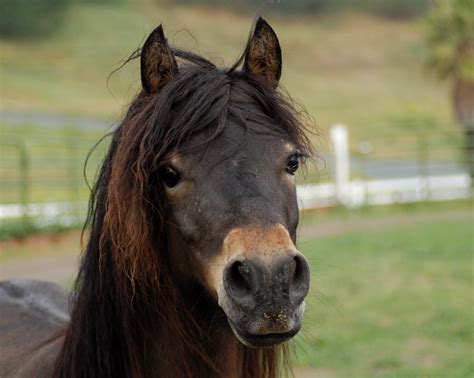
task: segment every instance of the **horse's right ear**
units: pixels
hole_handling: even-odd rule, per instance
[[[165,38],[161,24],[149,35],[142,48],[141,53],[141,78],[143,89],[150,94],[157,94],[171,81],[178,71],[177,64],[174,55]]]

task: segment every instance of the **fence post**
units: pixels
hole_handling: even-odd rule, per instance
[[[333,125],[330,130],[330,136],[333,147],[335,162],[335,180],[336,198],[339,203],[345,205],[350,205],[350,167],[349,152],[348,133],[347,128],[343,125]]]
[[[17,146],[19,155],[19,164],[20,188],[20,199],[22,207],[22,214],[23,226],[28,227],[30,222],[28,209],[29,205],[29,158],[27,149],[22,140],[18,140]]]

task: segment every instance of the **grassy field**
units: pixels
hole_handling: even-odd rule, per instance
[[[423,23],[419,21],[390,21],[352,12],[339,14],[314,16],[268,16],[280,37],[284,55],[283,85],[316,119],[323,135],[331,124],[343,122],[349,125],[353,136],[360,139],[376,135],[392,135],[419,130],[435,133],[452,129],[449,88],[428,75],[423,68]],[[1,109],[45,111],[117,119],[132,96],[138,90],[139,80],[138,61],[133,61],[112,77],[107,88],[106,78],[113,69],[143,42],[148,32],[162,21],[172,44],[200,52],[222,66],[231,64],[241,52],[245,44],[252,20],[253,14],[242,11],[186,6],[157,5],[147,0],[116,5],[81,4],[72,9],[62,29],[53,37],[40,41],[0,41],[2,53],[1,72],[2,94]]]
[[[462,202],[389,207],[356,212],[342,211],[304,215],[303,226],[318,229],[335,222],[343,229],[349,224],[359,224],[371,220],[377,220],[375,229],[314,238],[310,233],[298,244],[311,264],[312,280],[303,329],[294,343],[295,365],[309,372],[306,376],[327,378],[369,377],[471,377],[474,370],[472,352],[474,345],[473,327],[474,317],[474,305],[472,293],[474,285],[473,266],[474,241],[472,234],[472,221],[460,220],[442,221],[451,212],[462,213],[472,206],[472,202]],[[0,261],[4,267],[21,259],[31,266],[34,259],[52,258],[70,254],[75,257],[79,249],[79,230],[66,233],[34,236],[21,240],[0,241]],[[394,217],[405,218],[406,226],[387,226],[383,223]],[[412,222],[417,214],[426,214],[424,221]],[[72,276],[60,281],[66,285],[74,281]]]
[[[472,293],[473,287],[473,249],[472,222],[431,222],[414,225],[346,234],[336,237],[326,237],[306,242],[301,246],[311,263],[313,276],[303,335],[298,338],[297,359],[299,365],[314,367],[321,377],[366,377],[373,376],[396,377],[471,377],[474,371],[473,344],[474,303]]]
[[[473,203],[460,202],[454,204],[414,205],[392,208],[362,209],[357,212],[338,211],[327,214],[305,214],[302,221],[305,227],[318,222],[355,221],[360,218],[388,217],[433,209],[433,221],[329,237],[309,238],[300,245],[312,264],[313,279],[303,334],[298,339],[296,351],[298,365],[314,369],[317,377],[467,377],[473,375],[473,249],[472,222],[436,222],[438,212],[465,208]],[[284,63],[282,85],[317,121],[321,137],[313,137],[317,151],[326,151],[328,128],[336,122],[349,125],[352,152],[357,153],[360,141],[370,140],[374,147],[374,159],[400,159],[418,157],[422,159],[457,160],[459,155],[460,138],[452,121],[449,84],[439,82],[423,70],[423,24],[422,20],[390,21],[354,12],[315,16],[267,16],[281,39]],[[80,4],[72,8],[62,29],[55,36],[39,41],[0,41],[0,110],[36,111],[95,117],[111,121],[118,120],[132,97],[140,89],[138,60],[133,61],[106,81],[108,75],[134,50],[141,45],[151,29],[162,21],[170,41],[175,45],[198,52],[224,66],[233,63],[244,47],[254,14],[244,12],[192,6],[155,5],[151,0],[142,0],[118,5]],[[44,128],[33,125],[1,124],[0,204],[22,201],[20,157],[22,147],[28,151],[28,201],[73,201],[87,198],[88,190],[82,178],[82,168],[87,152],[106,130],[82,131],[66,125],[62,128]],[[78,234],[75,230],[65,238],[54,236],[39,236],[24,242],[12,240],[0,242],[0,261],[7,262],[19,257],[78,250]],[[91,181],[105,148],[105,143],[93,156],[87,175]],[[418,156],[420,143],[429,143],[428,155]],[[307,181],[319,180],[311,167]]]

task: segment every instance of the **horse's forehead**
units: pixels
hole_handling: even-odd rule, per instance
[[[199,145],[202,147],[197,149],[190,148],[191,152],[189,156],[199,160],[202,164],[202,160],[209,160],[214,161],[222,159],[229,160],[249,160],[256,157],[258,161],[263,161],[266,157],[271,159],[275,155],[289,153],[295,149],[295,144],[290,141],[289,137],[277,131],[275,126],[275,130],[271,129],[272,125],[266,126],[261,126],[257,129],[252,127],[245,127],[231,122],[220,134],[211,140],[206,140],[206,135],[197,135],[190,140],[190,145]]]

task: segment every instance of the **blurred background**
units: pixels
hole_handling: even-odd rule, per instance
[[[23,277],[46,279],[69,285],[73,283],[80,246],[80,229],[85,218],[89,189],[108,144],[108,138],[94,149],[85,168],[86,157],[98,140],[117,124],[140,87],[138,60],[122,65],[158,23],[162,23],[171,44],[202,54],[222,66],[231,65],[243,51],[254,16],[260,9],[279,35],[283,53],[282,87],[315,119],[317,126],[313,138],[318,155],[298,179],[298,194],[302,211],[299,245],[312,264],[313,277],[305,324],[293,347],[298,377],[397,376],[473,376],[474,266],[473,178],[474,172],[474,0],[281,0],[277,5],[245,0],[2,0],[0,7],[0,265],[0,278]]]

